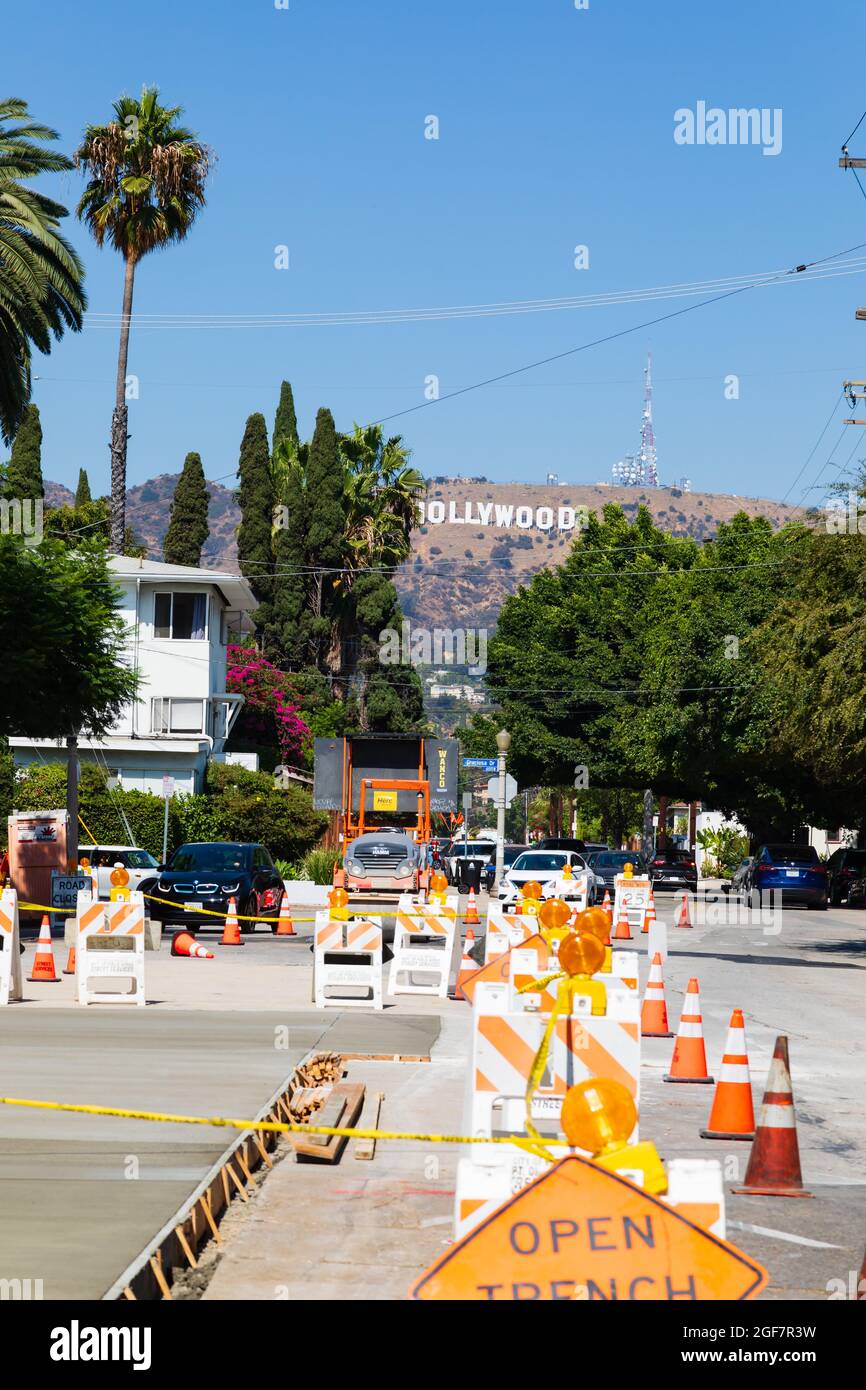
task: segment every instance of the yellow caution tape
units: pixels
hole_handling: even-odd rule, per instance
[[[297,1133],[346,1138],[464,1144],[512,1144],[533,1152],[542,1152],[546,1158],[551,1158],[544,1150],[549,1146],[561,1147],[562,1141],[555,1139],[527,1140],[526,1135],[506,1135],[489,1137],[390,1131],[373,1128],[318,1126],[275,1121],[181,1115],[101,1106],[44,1101],[25,1098],[0,1097],[0,1104],[25,1108],[114,1117],[160,1123],[189,1124],[273,1133]]]

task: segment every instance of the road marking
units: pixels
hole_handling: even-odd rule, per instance
[[[811,1248],[832,1249],[843,1249],[847,1247],[827,1243],[784,1232],[747,1223],[730,1220],[726,1223],[728,1227],[786,1241]]]

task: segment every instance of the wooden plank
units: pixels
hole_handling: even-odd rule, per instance
[[[380,1092],[376,1094],[370,1116],[363,1116],[359,1127],[377,1129],[379,1125],[382,1104],[384,1100],[384,1093]],[[354,1158],[361,1160],[372,1160],[375,1154],[376,1140],[371,1138],[356,1140],[354,1146]]]
[[[315,1126],[322,1126],[335,1127],[339,1126],[346,1108],[346,1097],[332,1088],[331,1093],[325,1103],[311,1117],[311,1123]],[[318,1147],[325,1147],[331,1140],[333,1136],[317,1135],[311,1135],[309,1142]]]
[[[302,1132],[292,1132],[287,1136],[299,1159],[310,1159],[332,1163],[338,1160],[346,1141],[346,1136],[304,1136]],[[331,1100],[343,1101],[339,1126],[354,1127],[363,1105],[366,1086],[362,1083],[339,1083],[333,1087]],[[312,1117],[312,1124],[328,1124],[321,1110]],[[324,1144],[313,1142],[324,1139]]]

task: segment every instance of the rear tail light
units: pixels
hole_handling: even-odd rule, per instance
[[[758,868],[758,874],[764,874],[771,873],[775,872],[775,866],[771,865],[760,865]]]
[[[813,872],[826,876],[827,872],[826,865],[820,864],[811,866]]]
[[[653,866],[656,867],[664,866],[666,861],[662,858],[657,858],[653,860]]]

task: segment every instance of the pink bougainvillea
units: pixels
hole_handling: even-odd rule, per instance
[[[264,658],[255,648],[230,643],[228,652],[227,690],[244,695],[245,701],[242,717],[247,732],[271,744],[276,739],[283,762],[291,764],[298,761],[310,737],[310,730],[292,700],[290,677]]]

